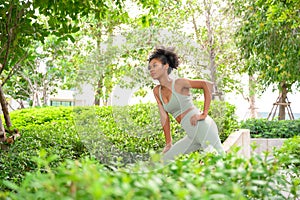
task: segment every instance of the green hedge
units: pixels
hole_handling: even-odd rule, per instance
[[[58,157],[55,162],[51,163],[53,167],[57,166],[66,159],[78,159],[83,156],[90,155],[94,156],[102,163],[110,166],[121,159],[123,164],[133,163],[137,160],[148,160],[150,150],[160,152],[164,146],[164,138],[159,118],[157,104],[138,104],[132,106],[114,107],[110,106],[106,107],[48,107],[17,110],[11,113],[13,128],[19,129],[21,136],[7,151],[1,149],[0,165],[3,172],[0,175],[0,180],[11,180],[18,183],[23,179],[25,173],[34,171],[37,167],[31,159],[32,156],[36,156],[39,149],[44,149],[49,153],[57,155]],[[224,102],[212,102],[210,114],[216,121],[219,127],[221,138],[226,138],[237,124],[234,114],[234,106]],[[178,123],[171,117],[172,134],[174,142],[180,138],[185,134]],[[203,102],[195,102],[202,106]]]
[[[299,170],[300,164],[300,136],[298,135],[299,136],[295,136],[284,141],[284,142],[281,148],[275,151],[277,152],[274,153],[280,154],[276,157],[278,157],[281,163],[285,163],[286,167],[287,166],[295,165]],[[300,186],[300,181],[299,184]]]
[[[116,107],[49,107],[20,110],[12,112],[11,116],[14,127],[20,129],[21,137],[14,144],[10,145],[8,150],[1,150],[0,164],[1,168],[0,181],[0,198],[9,199],[221,199],[295,199],[299,194],[299,183],[298,156],[299,139],[291,140],[286,146],[290,149],[276,154],[275,160],[270,160],[257,156],[246,159],[239,157],[233,152],[223,157],[210,154],[200,154],[196,153],[180,157],[177,161],[166,166],[162,166],[158,161],[159,154],[151,154],[151,152],[160,152],[164,144],[163,134],[160,126],[157,108],[156,104],[139,104],[134,106]],[[226,103],[213,102],[210,115],[215,119],[219,127],[221,136],[233,131],[237,125],[234,114],[234,107]],[[175,120],[171,118],[174,140],[178,139],[184,134]],[[287,158],[286,152],[294,152],[295,156]],[[289,192],[290,196],[284,196],[282,191]]]
[[[300,119],[294,120],[277,120],[257,119],[247,119],[249,120],[242,121],[240,126],[242,127],[240,128],[250,129],[250,131],[251,137],[256,138],[290,138],[294,136],[300,135]]]
[[[299,171],[294,168],[285,168],[283,174],[281,164],[275,160],[267,160],[257,156],[247,159],[239,157],[234,153],[230,153],[223,157],[212,154],[192,154],[180,157],[176,161],[164,166],[157,161],[145,163],[139,163],[116,169],[110,170],[99,164],[97,160],[93,160],[88,158],[77,160],[67,160],[55,169],[48,166],[57,156],[48,156],[45,151],[41,151],[40,155],[34,158],[40,168],[36,172],[28,173],[23,182],[19,185],[6,181],[3,183],[13,191],[9,192],[0,192],[0,196],[11,199],[19,200],[52,199],[129,199],[154,199],[178,200],[185,199],[222,199],[235,200],[258,199],[296,199],[299,194],[298,186],[299,182]],[[294,174],[296,177],[289,177],[288,174]],[[153,158],[157,157],[153,154]]]
[[[1,180],[10,180],[19,183],[27,172],[35,171],[37,166],[32,160],[32,156],[37,156],[37,152],[41,149],[45,149],[46,151],[57,155],[58,157],[55,162],[51,163],[54,167],[59,165],[59,163],[67,159],[75,159],[88,154],[88,152],[81,141],[79,136],[76,133],[74,123],[72,123],[72,118],[73,108],[58,108],[48,107],[46,108],[39,108],[19,110],[11,113],[11,117],[14,127],[19,129],[21,136],[12,145],[4,144],[10,148],[7,150],[1,150],[0,163],[1,168],[0,179]],[[2,185],[0,180],[0,189],[2,189]]]

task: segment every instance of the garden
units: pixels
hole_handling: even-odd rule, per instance
[[[61,1],[41,0],[0,0],[0,155],[0,199],[6,200],[63,199],[156,199],[211,199],[275,199],[298,200],[300,195],[300,119],[285,120],[287,105],[291,106],[287,96],[299,92],[300,84],[299,58],[300,46],[299,0],[280,1],[248,0],[187,0],[183,1],[163,0],[65,0]],[[209,113],[218,126],[220,139],[223,143],[233,133],[242,129],[248,129],[252,138],[278,138],[285,139],[281,147],[261,153],[254,153],[258,146],[253,144],[250,158],[237,153],[243,148],[235,145],[224,156],[200,150],[187,155],[181,155],[167,165],[160,161],[165,142],[156,103],[142,101],[158,83],[149,76],[148,59],[149,53],[157,46],[174,47],[180,58],[180,67],[172,72],[171,76],[206,80],[213,83]],[[257,118],[257,100],[265,91],[270,89],[277,94],[278,115],[271,120]],[[249,110],[250,118],[238,122],[235,106],[228,101],[228,97],[242,97]],[[170,117],[173,143],[186,134],[175,119]],[[203,91],[191,89],[193,99],[199,110],[203,109]],[[123,89],[122,97],[116,97],[118,87]],[[139,100],[132,103],[133,98]]]
[[[12,144],[6,144],[8,149],[2,150],[0,159],[1,171],[1,199],[169,199],[297,199],[299,195],[299,167],[300,163],[299,150],[299,129],[290,130],[295,134],[287,133],[289,138],[280,149],[274,150],[274,159],[269,159],[267,153],[260,155],[254,155],[248,159],[236,154],[237,149],[223,156],[212,153],[197,152],[187,155],[178,157],[175,161],[167,165],[163,165],[160,161],[160,152],[164,145],[164,139],[161,130],[155,104],[139,104],[120,108],[109,107],[52,107],[34,108],[18,110],[11,113],[15,127],[19,129],[21,136]],[[249,128],[254,136],[259,131],[264,132],[268,129],[275,129],[271,126],[252,129],[254,121],[238,123],[234,117],[234,106],[217,101],[212,103],[211,116],[215,118],[220,130],[220,135],[226,135],[242,126]],[[174,128],[173,136],[175,141],[184,134],[179,128]],[[285,121],[286,126],[292,125],[299,128],[300,120]],[[179,126],[173,120],[171,127]],[[219,118],[218,110],[225,115]],[[204,103],[198,102],[200,106]]]

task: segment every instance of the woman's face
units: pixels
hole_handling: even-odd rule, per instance
[[[148,69],[152,78],[154,79],[158,79],[159,77],[165,73],[167,68],[165,67],[164,66],[160,60],[156,58],[155,58],[151,60],[148,65]]]

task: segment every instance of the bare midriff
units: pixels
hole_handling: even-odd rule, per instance
[[[178,123],[182,122],[181,121],[187,113],[195,108],[196,107],[191,107],[189,108],[181,114],[175,118]]]

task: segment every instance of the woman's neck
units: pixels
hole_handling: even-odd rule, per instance
[[[164,77],[163,77],[159,80],[160,84],[160,85],[165,86],[169,86],[172,81],[172,79],[168,76]]]

